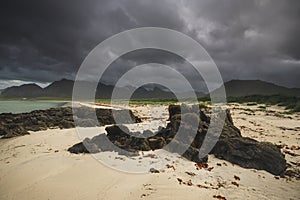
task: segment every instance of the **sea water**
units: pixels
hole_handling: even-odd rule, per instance
[[[71,106],[71,104],[70,102],[62,101],[0,101],[0,113],[19,113],[30,112],[34,110],[43,110],[51,108],[62,107],[67,106]]]

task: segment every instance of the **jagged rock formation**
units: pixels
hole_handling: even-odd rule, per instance
[[[182,115],[180,106],[174,105],[169,106],[169,117],[170,123],[168,123],[167,127],[160,129],[154,137],[152,132],[146,131],[127,134],[129,132],[127,128],[121,125],[117,126],[106,127],[107,135],[101,134],[91,139],[86,139],[81,143],[79,143],[68,149],[71,153],[95,153],[101,151],[109,151],[116,150],[115,145],[121,149],[119,153],[129,152],[131,154],[135,155],[139,151],[146,151],[164,148],[166,144],[168,144],[172,141],[179,148],[184,144],[175,137],[179,127],[182,118],[186,118],[185,123],[181,124],[183,132],[187,134],[196,128],[197,132],[196,137],[191,140],[190,145],[183,155],[183,157],[195,162],[202,162],[207,160],[207,157],[199,158],[199,148],[201,147],[205,137],[211,120],[209,110],[200,109],[200,113],[194,113],[195,107],[191,107],[188,113]],[[242,137],[240,130],[234,126],[229,110],[227,109],[225,123],[222,132],[216,144],[210,153],[215,155],[217,157],[231,162],[245,168],[252,168],[261,170],[265,170],[275,175],[280,175],[284,174],[286,167],[286,161],[283,154],[281,152],[275,145],[267,142],[259,142],[253,139],[245,137]],[[199,123],[198,127],[191,127],[188,122],[198,119]],[[148,136],[152,136],[147,138],[134,137],[139,135]],[[168,148],[169,152],[176,152],[175,148]]]

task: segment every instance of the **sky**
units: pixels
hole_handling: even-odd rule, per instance
[[[130,29],[144,27],[162,27],[182,32],[200,43],[215,62],[221,74],[224,81],[235,79],[258,79],[289,87],[300,87],[300,27],[300,0],[249,0],[245,1],[233,0],[124,0],[30,0],[23,1],[15,0],[2,0],[0,8],[0,88],[34,82],[44,86],[49,83],[63,78],[74,79],[81,64],[90,51],[104,40],[120,32]],[[191,67],[182,59],[167,52],[146,49],[130,53],[119,58],[111,65],[102,82],[113,84],[119,79],[123,72],[136,65],[154,61],[172,66],[181,72],[193,82],[199,81]],[[163,79],[170,77],[166,74],[156,74]],[[198,83],[192,83],[196,88]]]

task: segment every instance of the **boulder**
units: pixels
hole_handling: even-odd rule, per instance
[[[228,161],[238,165],[245,168],[252,168],[260,170],[265,170],[275,175],[283,175],[285,171],[286,167],[286,161],[284,156],[276,146],[271,143],[267,142],[259,142],[253,139],[245,137],[226,137],[220,139],[215,146],[211,153],[217,157]]]
[[[253,139],[245,137],[242,137],[240,130],[234,126],[232,118],[229,110],[226,111],[225,123],[218,141],[210,153],[215,155],[217,157],[228,161],[238,165],[245,168],[252,168],[260,170],[265,170],[275,175],[283,175],[285,171],[286,167],[286,161],[283,154],[281,152],[276,146],[270,143],[266,142],[259,142]],[[196,149],[200,148],[206,135],[210,120],[208,116],[209,112],[200,111],[200,121],[197,134],[191,146]],[[171,130],[168,132],[173,132],[171,135],[178,131],[178,121],[179,117],[176,111],[180,110],[176,106],[172,106],[172,111],[175,115],[170,116],[171,121],[169,126]],[[193,149],[189,149],[183,156],[190,160],[194,160],[193,157],[197,152]],[[203,116],[207,114],[207,117]]]
[[[89,152],[83,144],[81,141],[80,143],[78,143],[69,148],[68,147],[68,151],[75,154],[84,153],[89,153]]]
[[[113,143],[120,148],[130,152],[143,151],[147,151],[151,150],[150,145],[149,147],[149,142],[147,139],[139,137],[134,137],[133,135],[141,135],[143,134],[138,132],[134,133],[130,133],[130,132],[126,126],[120,125],[114,125],[112,126],[106,127],[107,134],[107,138]],[[147,134],[149,134],[148,131]]]

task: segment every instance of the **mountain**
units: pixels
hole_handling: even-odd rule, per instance
[[[61,79],[63,80],[55,81],[46,87],[42,88],[35,84],[28,84],[19,86],[15,86],[4,89],[0,97],[9,98],[23,98],[46,97],[59,97],[68,98],[72,97],[73,88],[74,82],[73,80]],[[153,98],[175,98],[175,96],[172,92],[164,90],[158,87],[154,87],[153,89],[148,89],[140,87],[133,93],[132,97],[137,99],[146,98],[146,99]],[[115,88],[114,86],[101,83],[99,83],[96,92],[96,98],[102,99],[106,99],[110,98],[114,89],[117,95],[118,93],[117,97],[121,98],[130,91],[130,87]],[[91,87],[92,82],[80,81],[79,80],[78,84],[82,92],[86,91],[86,87],[87,88]]]
[[[65,79],[63,79],[59,81],[55,81],[43,89],[43,96],[58,97],[70,97],[72,96],[72,92],[74,83],[74,81]]]
[[[46,97],[59,97],[68,98],[72,97],[74,81],[65,79],[59,81],[55,81],[46,87],[42,88],[35,84],[27,84],[19,86],[15,86],[4,89],[0,95],[0,97],[9,98],[23,98]],[[232,80],[224,84],[226,92],[227,97],[247,96],[252,95],[272,95],[279,94],[289,96],[300,96],[300,88],[288,88],[270,83],[258,80]],[[132,94],[132,98],[137,99],[147,99],[156,98],[167,99],[176,98],[174,94],[170,91],[165,88],[160,86],[152,85],[152,87],[144,86],[136,89],[134,93]],[[127,93],[134,88],[131,86],[116,88],[112,85],[107,85],[99,82],[96,92],[96,98],[101,99],[107,99],[111,98],[112,92],[114,89],[118,99],[124,97],[124,94],[129,94]],[[90,88],[92,83],[84,81],[77,82],[81,88],[82,93],[87,90],[84,88]],[[187,98],[191,96],[191,92],[184,92],[180,94]],[[203,96],[203,93],[197,92],[197,96],[199,97]],[[221,89],[219,88],[212,92],[217,92]]]
[[[4,89],[1,93],[1,97],[10,98],[29,98],[34,97],[41,96],[43,92],[43,88],[42,88],[36,84],[23,84],[25,85],[18,86],[14,86]]]
[[[176,98],[174,94],[172,92],[161,89],[162,88],[155,87],[151,89],[147,89],[143,87],[140,87],[133,93],[132,98],[137,99],[148,99],[155,98],[168,99],[172,99]]]
[[[258,80],[233,80],[226,82],[224,85],[226,92],[227,97],[250,96],[248,95],[274,95],[278,94],[288,96],[300,96],[300,88],[288,88],[281,86],[276,85],[272,83],[267,82]],[[212,92],[217,92],[219,91],[221,87],[214,91]]]

